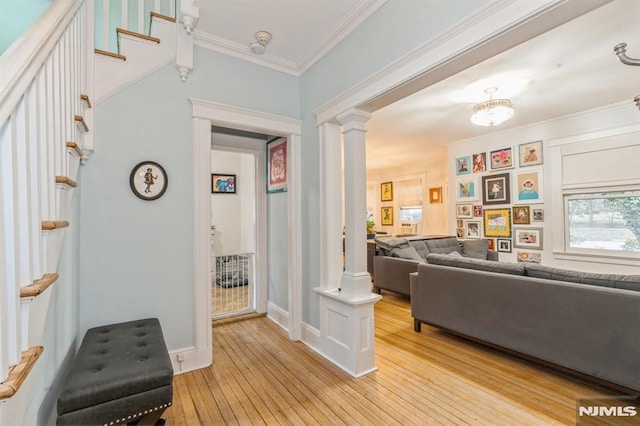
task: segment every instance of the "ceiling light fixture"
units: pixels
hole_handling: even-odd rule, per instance
[[[473,107],[474,114],[471,117],[471,123],[482,126],[493,126],[498,125],[506,121],[512,117],[514,113],[513,103],[507,99],[493,99],[493,94],[498,90],[497,87],[489,87],[483,91],[488,94],[490,98],[489,100],[478,104]]]
[[[266,45],[272,40],[272,36],[269,32],[265,31],[258,31],[255,35],[257,41],[250,44],[250,49],[252,53],[257,54],[261,54],[265,53]]]

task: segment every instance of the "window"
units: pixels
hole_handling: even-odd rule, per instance
[[[640,255],[640,191],[608,192],[603,192],[597,193],[580,193],[565,195],[567,242],[567,249],[573,251],[607,251],[636,256]]]
[[[408,206],[404,207],[399,207],[399,219],[401,222],[410,221],[422,221],[422,206]]]

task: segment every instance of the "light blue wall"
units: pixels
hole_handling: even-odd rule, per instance
[[[288,233],[286,232],[288,224],[287,202],[288,196],[287,192],[276,193],[268,194],[268,287],[268,301],[287,311],[289,310],[288,289],[288,271],[289,271],[287,254],[288,246]]]
[[[193,259],[192,236],[193,216],[192,149],[193,131],[189,96],[298,119],[299,103],[298,81],[294,77],[209,51],[197,48],[194,59],[194,71],[185,84],[181,82],[174,65],[169,65],[96,106],[95,152],[84,171],[85,192],[82,198],[80,320],[81,333],[89,327],[148,316],[159,316],[170,351],[193,345]],[[168,189],[163,197],[154,201],[143,201],[134,196],[129,187],[129,173],[137,163],[146,160],[156,161],[164,167],[168,175]],[[284,220],[277,231],[286,235],[287,224]],[[286,257],[286,247],[280,251]]]
[[[319,286],[319,233],[316,224],[320,222],[319,211],[319,143],[315,118],[312,111],[421,45],[427,40],[440,33],[459,20],[486,4],[490,0],[388,0],[388,2],[300,78],[301,108],[301,117],[303,121],[302,156],[302,168],[305,172],[302,177],[303,210],[302,227],[310,232],[303,236],[303,282],[310,284],[303,287],[303,304],[302,309],[303,321],[318,328],[319,324],[318,296],[311,288]]]
[[[3,28],[0,32],[0,55],[16,40],[24,33],[27,29],[51,4],[53,0],[0,0],[0,28]]]

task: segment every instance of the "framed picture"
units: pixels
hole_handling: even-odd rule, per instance
[[[514,197],[518,202],[537,203],[543,203],[543,192],[542,194],[543,179],[541,170],[530,170],[532,171],[518,172],[514,174],[514,181],[516,184],[514,193]]]
[[[456,222],[456,227],[459,228],[463,228],[463,220],[461,219],[457,219]]]
[[[429,201],[431,204],[436,203],[442,203],[442,187],[435,187],[433,188],[429,188]]]
[[[477,178],[467,178],[463,179],[456,180],[456,199],[459,201],[469,201],[478,200],[479,194],[478,182]]]
[[[161,197],[166,191],[168,184],[168,178],[164,168],[155,162],[149,161],[144,161],[134,166],[130,174],[130,187],[134,194],[140,199],[148,201],[155,200]]]
[[[476,217],[481,218],[483,215],[483,209],[482,205],[473,205],[473,215],[474,219]]]
[[[540,208],[536,208],[532,209],[532,222],[544,222],[544,210]]]
[[[513,224],[526,225],[530,224],[531,220],[530,213],[530,206],[512,206],[512,212]]]
[[[486,163],[486,153],[482,152],[483,153],[479,153],[473,154],[472,159],[472,165],[473,163],[472,169],[473,173],[482,173],[486,171],[487,170]]]
[[[288,175],[287,164],[288,155],[287,146],[287,139],[283,138],[278,138],[267,143],[267,193],[286,192]]]
[[[541,253],[532,252],[518,251],[516,255],[518,263],[539,264],[541,263]]]
[[[393,201],[393,183],[391,182],[386,182],[381,184],[381,201]]]
[[[472,204],[466,203],[464,204],[457,204],[456,207],[456,218],[463,219],[467,218],[471,218],[473,217],[472,210]]]
[[[460,227],[461,228],[456,228],[456,234],[457,238],[462,239],[464,238],[464,228]]]
[[[211,173],[211,192],[215,194],[236,194],[236,174],[221,174]]]
[[[381,210],[381,224],[384,226],[391,226],[394,224],[393,217],[393,207],[382,207]]]
[[[472,239],[473,238],[480,238],[480,221],[467,221],[466,223],[465,221],[464,233],[464,237]]]
[[[489,238],[487,239],[488,243],[488,250],[495,251],[496,249],[496,239],[492,238]]]
[[[541,250],[543,247],[543,228],[539,227],[535,228],[517,228],[515,226],[513,230],[514,234],[514,242],[513,246],[516,248],[525,248]]]
[[[482,177],[483,199],[483,205],[506,204],[510,203],[510,173],[504,173],[502,174],[497,174]]]
[[[457,175],[463,175],[471,173],[471,156],[463,156],[465,157],[460,157],[455,159],[456,176]]]
[[[494,237],[498,238],[503,237],[511,237],[511,208],[503,208],[501,209],[484,209],[484,231],[485,237]]]
[[[530,166],[539,165],[543,164],[543,141],[536,141],[519,145],[519,166],[522,167]]]
[[[507,147],[499,149],[490,151],[490,170],[496,170],[505,169],[514,167],[513,156],[513,147]]]
[[[497,239],[497,251],[500,252],[511,253],[512,251],[512,243],[511,239]]]

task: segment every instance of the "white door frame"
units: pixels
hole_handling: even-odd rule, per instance
[[[288,278],[287,282],[289,297],[288,331],[290,340],[299,340],[301,332],[301,284],[300,239],[301,235],[300,204],[300,146],[301,124],[299,120],[198,99],[190,98],[194,126],[193,149],[194,215],[193,237],[194,245],[194,343],[203,367],[212,364],[211,318],[210,241],[210,213],[211,127],[217,126],[287,137],[288,141],[288,195],[287,199],[288,223]],[[266,243],[266,234],[262,235],[259,230],[258,238],[264,237]]]

